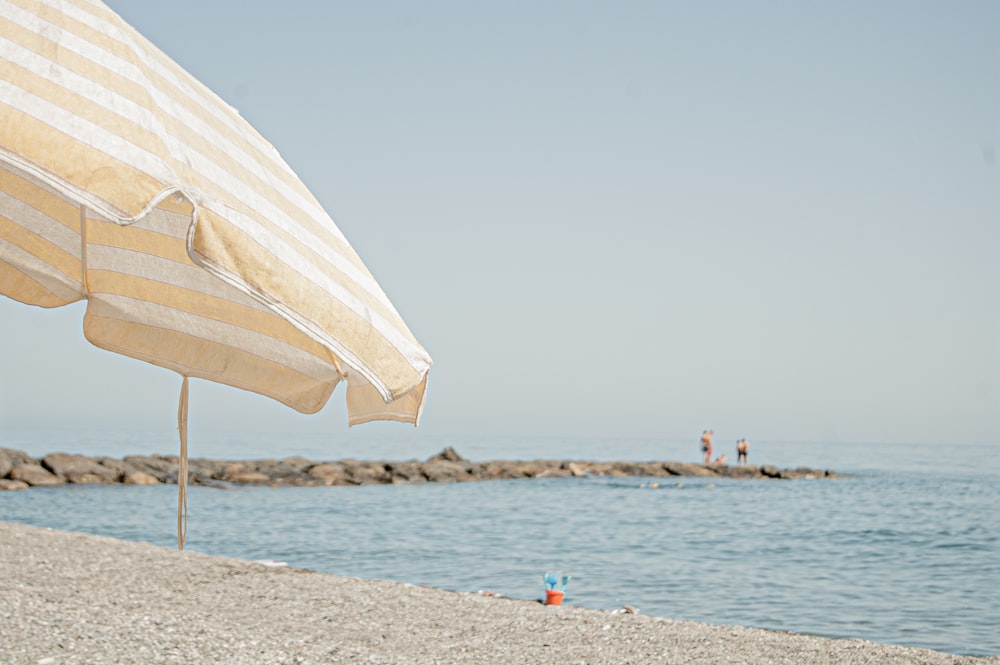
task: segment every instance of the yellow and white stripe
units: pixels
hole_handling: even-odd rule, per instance
[[[305,413],[321,409],[340,380],[348,379],[347,403],[351,425],[380,418],[417,423],[422,407],[430,360],[336,225],[273,147],[232,109],[97,0],[0,0],[0,292],[25,303],[52,307],[88,298],[85,333],[94,344],[196,377],[212,380],[267,395]]]

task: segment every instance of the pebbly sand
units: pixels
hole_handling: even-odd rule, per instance
[[[923,649],[886,646],[855,639],[833,639],[750,628],[710,625],[574,607],[546,607],[540,603],[420,587],[392,582],[347,578],[93,536],[0,522],[0,573],[5,584],[0,597],[0,663],[41,665],[127,663],[245,664],[372,663],[415,664],[447,663],[588,664],[684,663],[855,664],[1000,664],[1000,658],[960,657]]]

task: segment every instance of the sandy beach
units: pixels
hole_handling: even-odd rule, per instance
[[[298,663],[550,663],[557,664],[716,663],[878,663],[973,664],[1000,663],[1000,658],[961,657],[928,650],[881,645],[855,639],[834,639],[740,627],[698,624],[623,612],[609,612],[568,606],[548,607],[536,602],[421,587],[385,581],[348,578],[82,534],[0,522],[0,559],[5,588],[0,597],[0,662],[37,665],[127,663],[216,663],[221,664]]]

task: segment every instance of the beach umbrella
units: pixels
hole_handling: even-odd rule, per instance
[[[181,434],[178,541],[183,548],[182,517],[186,471],[187,378],[196,377],[259,393],[306,414],[321,410],[338,383],[345,382],[349,425],[384,419],[417,424],[422,410],[430,359],[331,218],[274,149],[238,113],[99,1],[0,0],[0,289],[0,293],[27,304],[53,308],[86,299],[84,334],[93,345],[176,371],[183,377],[178,421]]]

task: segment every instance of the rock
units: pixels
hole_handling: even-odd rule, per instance
[[[522,476],[528,478],[556,477],[560,477],[569,475],[569,470],[564,468],[562,460],[527,460],[510,463],[517,469],[519,469]]]
[[[221,462],[202,458],[197,458],[188,460],[188,472],[194,477],[203,481],[215,478],[218,473]],[[176,466],[174,472],[176,475]]]
[[[15,464],[8,475],[10,479],[23,481],[31,486],[52,486],[65,484],[66,480],[52,473],[38,464]]]
[[[219,464],[214,477],[220,480],[230,481],[237,476],[242,474],[251,472],[254,470],[249,462],[223,462]]]
[[[56,475],[64,477],[69,483],[90,484],[110,484],[118,481],[119,475],[114,470],[102,465],[90,458],[85,456],[62,453],[53,453],[42,458],[42,465]]]
[[[759,467],[751,465],[737,465],[735,466],[727,466],[717,467],[720,475],[732,478],[755,478],[761,475]]]
[[[161,483],[171,481],[176,482],[178,467],[177,458],[158,456],[126,456],[123,460],[131,465],[137,470],[148,474],[156,478]]]
[[[387,469],[392,478],[391,482],[395,484],[414,483],[426,483],[427,479],[423,471],[423,466],[420,462],[414,461],[399,463],[394,463],[387,465]]]
[[[554,477],[559,477],[571,475],[567,465],[563,461],[551,460],[514,460],[512,461],[493,461],[478,465],[466,464],[466,471],[481,479],[508,479]]]
[[[222,490],[229,489],[232,485],[205,476],[197,475],[191,477],[189,481],[189,486],[194,486],[205,487]],[[269,485],[276,486],[276,483],[268,483]]]
[[[107,457],[98,457],[96,460],[100,465],[110,470],[113,474],[116,482],[124,482],[125,478],[130,475],[137,472],[137,469],[123,460]]]
[[[19,450],[4,448],[0,448],[0,478],[4,478],[8,475],[15,465],[20,464],[33,464],[37,462],[24,452]]]
[[[70,479],[66,481],[76,484],[113,484],[112,481],[108,481],[104,476],[92,473],[84,473],[80,474],[76,474]]]
[[[301,485],[317,484],[314,479],[305,472],[313,463],[302,458],[292,462],[290,458],[285,460],[275,461],[271,460],[258,462],[256,471],[265,475],[273,482],[285,485]]]
[[[29,484],[21,480],[14,480],[6,478],[0,478],[0,491],[28,489]]]
[[[610,463],[605,465],[601,475],[603,475],[615,478],[625,478],[630,475],[617,464],[615,463]]]
[[[387,470],[385,462],[364,462],[353,460],[348,460],[343,462],[349,481],[354,484],[382,484],[391,482],[391,473]]]
[[[587,475],[608,476],[613,467],[613,463],[605,462],[582,461],[577,463],[578,467],[586,471]]]
[[[295,468],[304,473],[312,466],[316,463],[315,462],[306,458],[299,456],[290,456],[280,460],[281,464]]]
[[[327,486],[351,484],[347,473],[343,464],[335,462],[328,462],[315,465],[308,470],[307,475],[320,481]]]
[[[810,479],[819,478],[824,476],[823,472],[803,467],[799,467],[794,469],[784,469],[779,471],[779,477],[783,479]]]
[[[616,462],[612,464],[612,474],[617,477],[642,476],[655,475],[655,473],[650,473],[648,468],[644,464],[633,462]]]
[[[480,467],[481,476],[485,479],[513,479],[533,477],[533,472],[529,465],[515,461],[492,461],[484,464]]]
[[[565,469],[559,462],[551,466],[543,468],[537,473],[530,477],[538,478],[565,477],[571,475],[568,469]]]
[[[242,484],[267,484],[272,482],[272,479],[266,474],[259,472],[243,472],[232,475],[226,479],[229,481]]]
[[[772,466],[729,465],[709,465],[672,462],[529,460],[470,462],[449,447],[424,462],[412,460],[400,462],[345,460],[317,463],[301,457],[289,457],[279,460],[222,461],[199,458],[188,460],[189,484],[224,489],[231,483],[279,486],[301,486],[423,483],[428,482],[463,482],[483,480],[597,476],[622,477],[702,476],[746,479],[753,478],[812,478],[839,477],[834,472],[800,468],[783,470]],[[38,461],[20,451],[0,447],[0,468],[10,482],[0,489],[18,488],[27,485],[52,485],[66,483],[120,483],[138,485],[177,482],[178,460],[176,456],[128,456],[121,460],[105,457],[92,458],[64,453],[52,453]]]
[[[666,462],[663,466],[670,475],[683,476],[713,476],[718,475],[717,469],[701,464],[693,464],[678,462]]]
[[[471,480],[473,477],[470,471],[468,464],[442,459],[438,456],[427,461],[423,467],[423,473],[429,482],[457,482]]]
[[[124,484],[137,485],[151,485],[160,484],[160,481],[155,477],[142,471],[134,470],[124,475],[122,481]]]
[[[442,452],[432,457],[428,458],[427,462],[437,461],[440,460],[452,462],[462,462],[466,461],[463,457],[454,450],[454,448],[449,446],[445,448]]]

